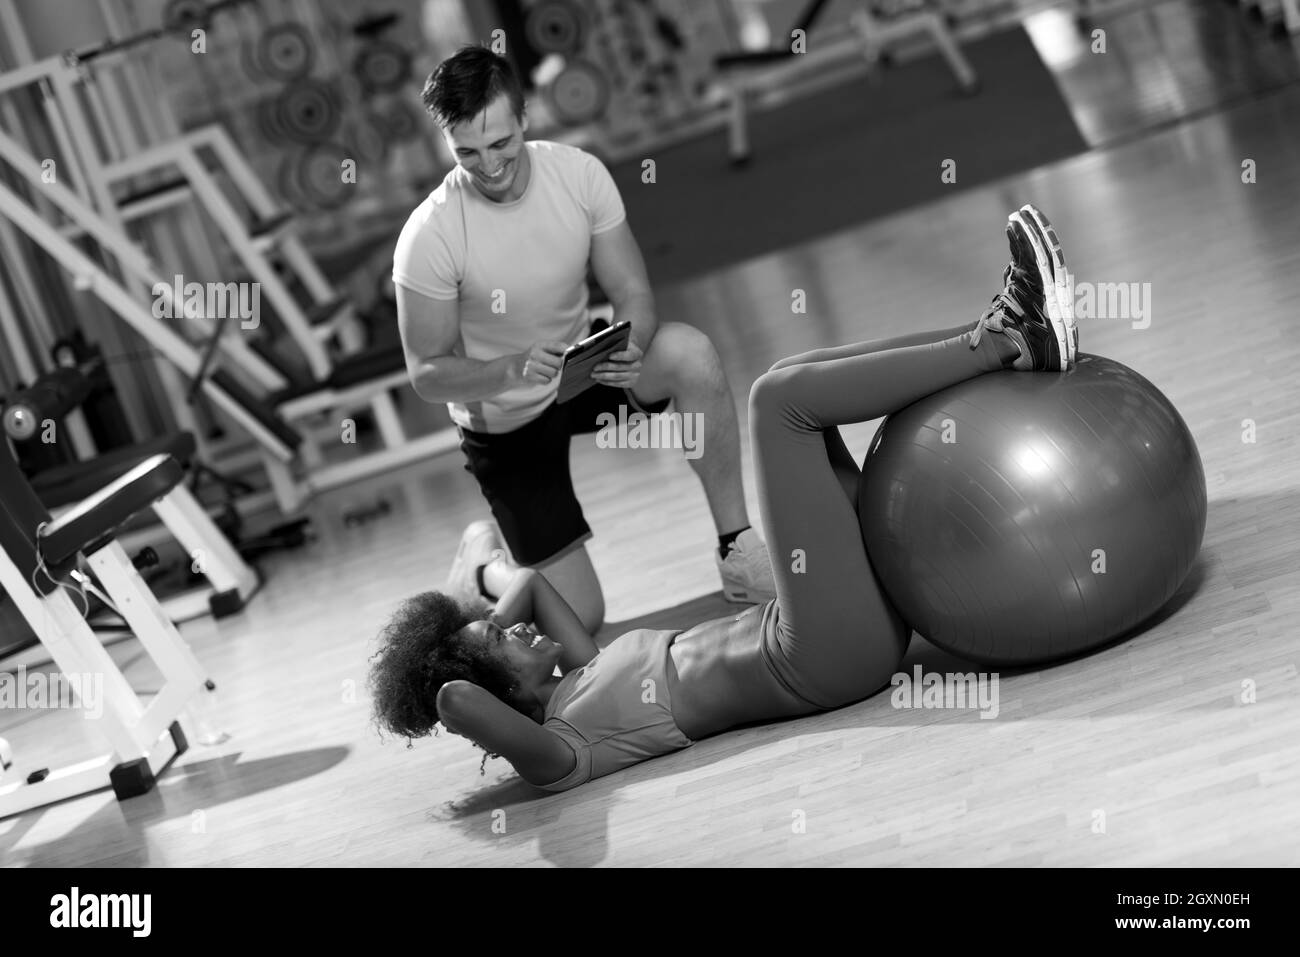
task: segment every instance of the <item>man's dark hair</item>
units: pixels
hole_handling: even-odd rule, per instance
[[[521,119],[524,113],[524,96],[518,79],[509,61],[483,46],[466,46],[444,61],[429,75],[421,94],[422,102],[439,126],[445,129],[471,119],[479,114],[500,95],[506,95],[517,119]]]

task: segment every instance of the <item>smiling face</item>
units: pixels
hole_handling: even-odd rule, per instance
[[[521,695],[536,695],[536,690],[552,676],[563,650],[561,646],[546,636],[540,635],[532,625],[517,625],[505,630],[491,620],[480,620],[465,626],[458,634],[464,640],[478,646],[488,655],[498,658],[516,678]]]
[[[530,170],[528,152],[524,147],[524,133],[527,128],[527,116],[517,117],[508,97],[501,94],[485,110],[469,120],[443,129],[443,136],[458,164],[471,174],[475,186],[485,197],[496,202],[508,202],[521,197],[527,185]]]

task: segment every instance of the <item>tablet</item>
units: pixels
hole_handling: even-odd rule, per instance
[[[626,348],[630,338],[630,322],[625,319],[571,346],[566,350],[560,374],[560,383],[557,393],[557,404],[566,402],[599,383],[591,377],[593,369],[612,354]]]

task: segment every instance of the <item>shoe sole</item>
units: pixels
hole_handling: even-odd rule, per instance
[[[1068,367],[1068,335],[1065,323],[1061,314],[1061,305],[1056,293],[1056,282],[1048,252],[1039,237],[1037,229],[1029,224],[1020,211],[1009,214],[1008,221],[1012,226],[1022,229],[1033,251],[1040,279],[1044,292],[1044,301],[1058,346],[1059,370],[1064,372]]]
[[[1054,273],[1056,293],[1061,309],[1061,316],[1066,326],[1068,353],[1068,360],[1071,364],[1077,359],[1078,343],[1078,330],[1073,310],[1074,302],[1074,283],[1066,264],[1061,243],[1054,228],[1046,216],[1032,204],[1025,204],[1020,211],[1037,229],[1051,261]]]
[[[752,593],[740,588],[728,587],[725,583],[722,590],[724,599],[733,603],[762,604],[774,599],[767,596],[757,597]]]

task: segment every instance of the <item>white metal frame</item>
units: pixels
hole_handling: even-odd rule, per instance
[[[162,602],[165,613],[172,620],[187,619],[207,613],[211,596],[234,591],[242,603],[251,598],[258,586],[258,575],[242,558],[185,485],[178,485],[168,495],[153,503],[152,508],[168,532],[179,542],[187,556],[198,565],[196,572],[208,580],[208,587],[189,591]],[[125,547],[127,536],[121,535],[119,539]]]
[[[930,10],[920,11],[891,20],[883,20],[873,15],[865,2],[852,14],[851,23],[856,36],[819,45],[818,52],[791,57],[788,61],[734,67],[722,74],[728,139],[728,157],[736,163],[750,157],[748,118],[751,99],[758,90],[784,85],[794,76],[815,70],[829,62],[841,61],[859,55],[875,66],[886,48],[911,38],[927,36],[944,58],[961,88],[968,90],[975,87],[979,78],[940,14]]]
[[[333,367],[325,342],[355,319],[351,306],[340,308],[328,324],[314,329],[265,254],[266,238],[254,239],[206,164],[213,159],[229,176],[241,203],[262,220],[274,217],[279,210],[274,199],[223,127],[213,124],[109,161],[70,149],[72,143],[94,144],[93,121],[78,99],[78,65],[54,56],[0,75],[0,94],[35,82],[45,83],[54,91],[53,104],[46,100],[57,135],[68,142],[69,156],[80,160],[73,188],[40,180],[40,162],[17,141],[0,129],[0,156],[35,186],[35,194],[72,221],[69,227],[54,227],[30,205],[0,182],[0,212],[55,258],[123,320],[153,344],[186,378],[194,378],[201,361],[197,348],[162,321],[124,283],[151,290],[160,283],[170,300],[170,281],[127,236],[124,223],[192,195],[200,201],[240,261],[265,292],[318,379],[325,380]],[[347,462],[326,464],[324,452],[306,441],[299,458],[226,393],[205,378],[203,392],[255,440],[280,510],[294,512],[316,492],[347,484],[456,448],[459,438],[452,428],[410,440],[404,433],[392,394],[409,386],[404,372],[383,376],[344,390],[320,389],[277,410],[291,422],[328,411],[348,411],[368,404],[378,425],[384,448]],[[273,236],[274,244],[316,304],[333,300],[333,290],[294,231],[285,229]],[[134,209],[116,204],[111,185],[144,173],[177,170],[187,185],[174,196],[153,197]],[[244,376],[269,392],[287,385],[279,372],[249,348],[241,335],[222,335],[217,347]],[[124,278],[120,281],[96,265],[69,240],[89,235],[116,258]]]
[[[121,106],[115,96],[104,96],[95,84],[84,82],[80,65],[61,56],[51,56],[0,75],[0,95],[33,84],[45,84],[53,93],[53,102],[45,101],[65,162],[74,168],[74,182],[85,189],[84,197],[114,227],[145,212],[121,210],[112,192],[114,184],[142,174],[175,169],[187,182],[190,193],[201,202],[244,267],[263,288],[318,379],[327,375],[331,364],[320,333],[312,329],[301,306],[295,300],[200,157],[199,151],[208,148],[230,177],[242,199],[256,215],[267,218],[278,212],[277,204],[223,128],[213,124],[122,157],[101,157],[95,143],[113,143],[113,124],[99,123],[83,106],[77,90],[84,90],[92,101],[102,102],[108,114]],[[315,302],[327,301],[333,292],[295,234],[287,233],[277,238],[287,263],[297,272]],[[167,204],[155,196],[145,204],[145,211],[154,211]],[[123,58],[123,53],[104,56],[96,68]]]
[[[93,758],[53,770],[44,780],[30,784],[20,780],[0,783],[0,819],[110,786],[110,775],[115,766],[143,759],[154,777],[178,754],[169,730],[192,700],[205,692],[207,674],[116,541],[87,557],[91,568],[163,675],[163,686],[147,705],[143,704],[85,620],[66,589],[60,588],[45,597],[35,591],[6,552],[0,551],[0,581],[64,675],[93,675],[103,680],[103,715],[94,722],[109,744],[110,750]]]
[[[319,450],[305,443],[302,456],[308,469],[301,479],[294,474],[292,450],[208,378],[204,380],[203,391],[257,441],[278,504],[285,513],[296,511],[317,492],[335,488],[455,449],[459,440],[454,429],[445,429],[414,439],[406,438],[392,402],[391,392],[408,385],[404,370],[365,382],[346,390],[322,390],[285,404],[289,421],[332,410],[372,406],[386,448],[346,462],[325,464]],[[153,315],[151,309],[132,297],[122,286],[44,220],[16,194],[0,183],[0,211],[82,281],[125,321],[158,347],[181,372],[191,377],[197,372],[201,357],[190,344]],[[147,281],[168,284],[154,273],[152,263],[122,235],[115,243],[112,228],[64,187],[47,184],[48,195],[61,207],[75,212],[91,234],[116,252],[124,269]],[[13,143],[0,132],[0,156]]]
[[[146,338],[188,377],[193,378],[199,370],[200,356],[190,343],[154,316],[150,307],[137,299],[85,254],[40,217],[33,208],[4,184],[0,182],[0,212],[21,229],[129,325]],[[275,457],[285,462],[292,460],[293,452],[250,413],[208,378],[202,383],[206,394]],[[126,270],[145,277],[151,287],[156,283],[167,289],[171,284],[152,272],[152,265],[141,251],[132,246],[124,234],[118,234],[116,245],[108,244]],[[90,230],[102,241],[101,231],[112,237],[114,232],[100,217],[80,203],[71,192],[56,184],[47,184],[48,195],[72,207],[81,206],[80,214]],[[0,155],[4,150],[6,138],[0,133]]]

